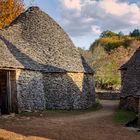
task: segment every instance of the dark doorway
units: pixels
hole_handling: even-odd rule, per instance
[[[1,71],[0,69],[0,113],[3,114],[8,114],[9,113],[9,109],[8,96],[7,81],[7,72],[5,71]]]

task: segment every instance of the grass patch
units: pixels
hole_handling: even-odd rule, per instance
[[[107,92],[112,92],[112,90],[108,90],[99,88],[96,88],[96,93],[100,92],[104,92],[102,93]]]
[[[105,92],[110,93],[119,93],[121,91],[117,90],[108,90],[99,88],[95,88],[97,89],[95,90],[98,95],[98,92],[103,93],[107,93]]]
[[[62,117],[64,116],[75,115],[79,115],[84,113],[97,111],[102,108],[101,104],[100,104],[99,100],[97,100],[95,105],[93,107],[85,109],[68,110],[53,110],[47,109],[42,111],[30,112],[22,112],[18,115],[23,116],[41,116],[41,117],[45,116],[50,117],[54,117],[59,116],[57,117],[62,116]]]
[[[134,113],[134,112],[122,109],[117,109],[114,114],[113,119],[114,122],[119,124],[123,124],[123,125],[132,120],[135,119],[136,115],[136,113]]]

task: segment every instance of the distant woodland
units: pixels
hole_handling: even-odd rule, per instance
[[[106,90],[118,90],[120,89],[121,81],[120,73],[119,69],[121,65],[125,63],[133,54],[135,51],[140,45],[140,31],[139,29],[135,29],[127,35],[125,35],[121,32],[117,33],[110,31],[105,31],[101,33],[100,37],[96,41],[92,43],[89,49],[90,50],[86,50],[79,48],[80,53],[85,57],[87,61],[92,67],[95,71],[95,75],[94,77],[95,81],[95,85],[97,89]]]

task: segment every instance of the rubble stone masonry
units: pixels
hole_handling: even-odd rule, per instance
[[[91,74],[79,73],[43,73],[35,71],[23,70],[17,70],[16,74],[17,92],[18,105],[19,111],[34,110],[41,110],[46,108],[49,109],[83,109],[91,107],[95,104],[95,92],[93,80],[93,75]]]

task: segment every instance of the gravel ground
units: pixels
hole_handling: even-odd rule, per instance
[[[53,116],[52,118],[49,114],[49,117],[45,116],[46,117],[24,116],[19,116],[7,118],[0,118],[0,140],[45,140],[49,139],[56,140],[128,140],[126,139],[135,140],[140,140],[140,133],[135,131],[134,129],[130,129],[123,127],[124,126],[114,124],[112,120],[112,116],[114,111],[118,104],[118,101],[102,101],[103,108],[101,110],[94,112],[89,112],[77,115],[70,115],[62,116],[57,114],[57,117]]]

